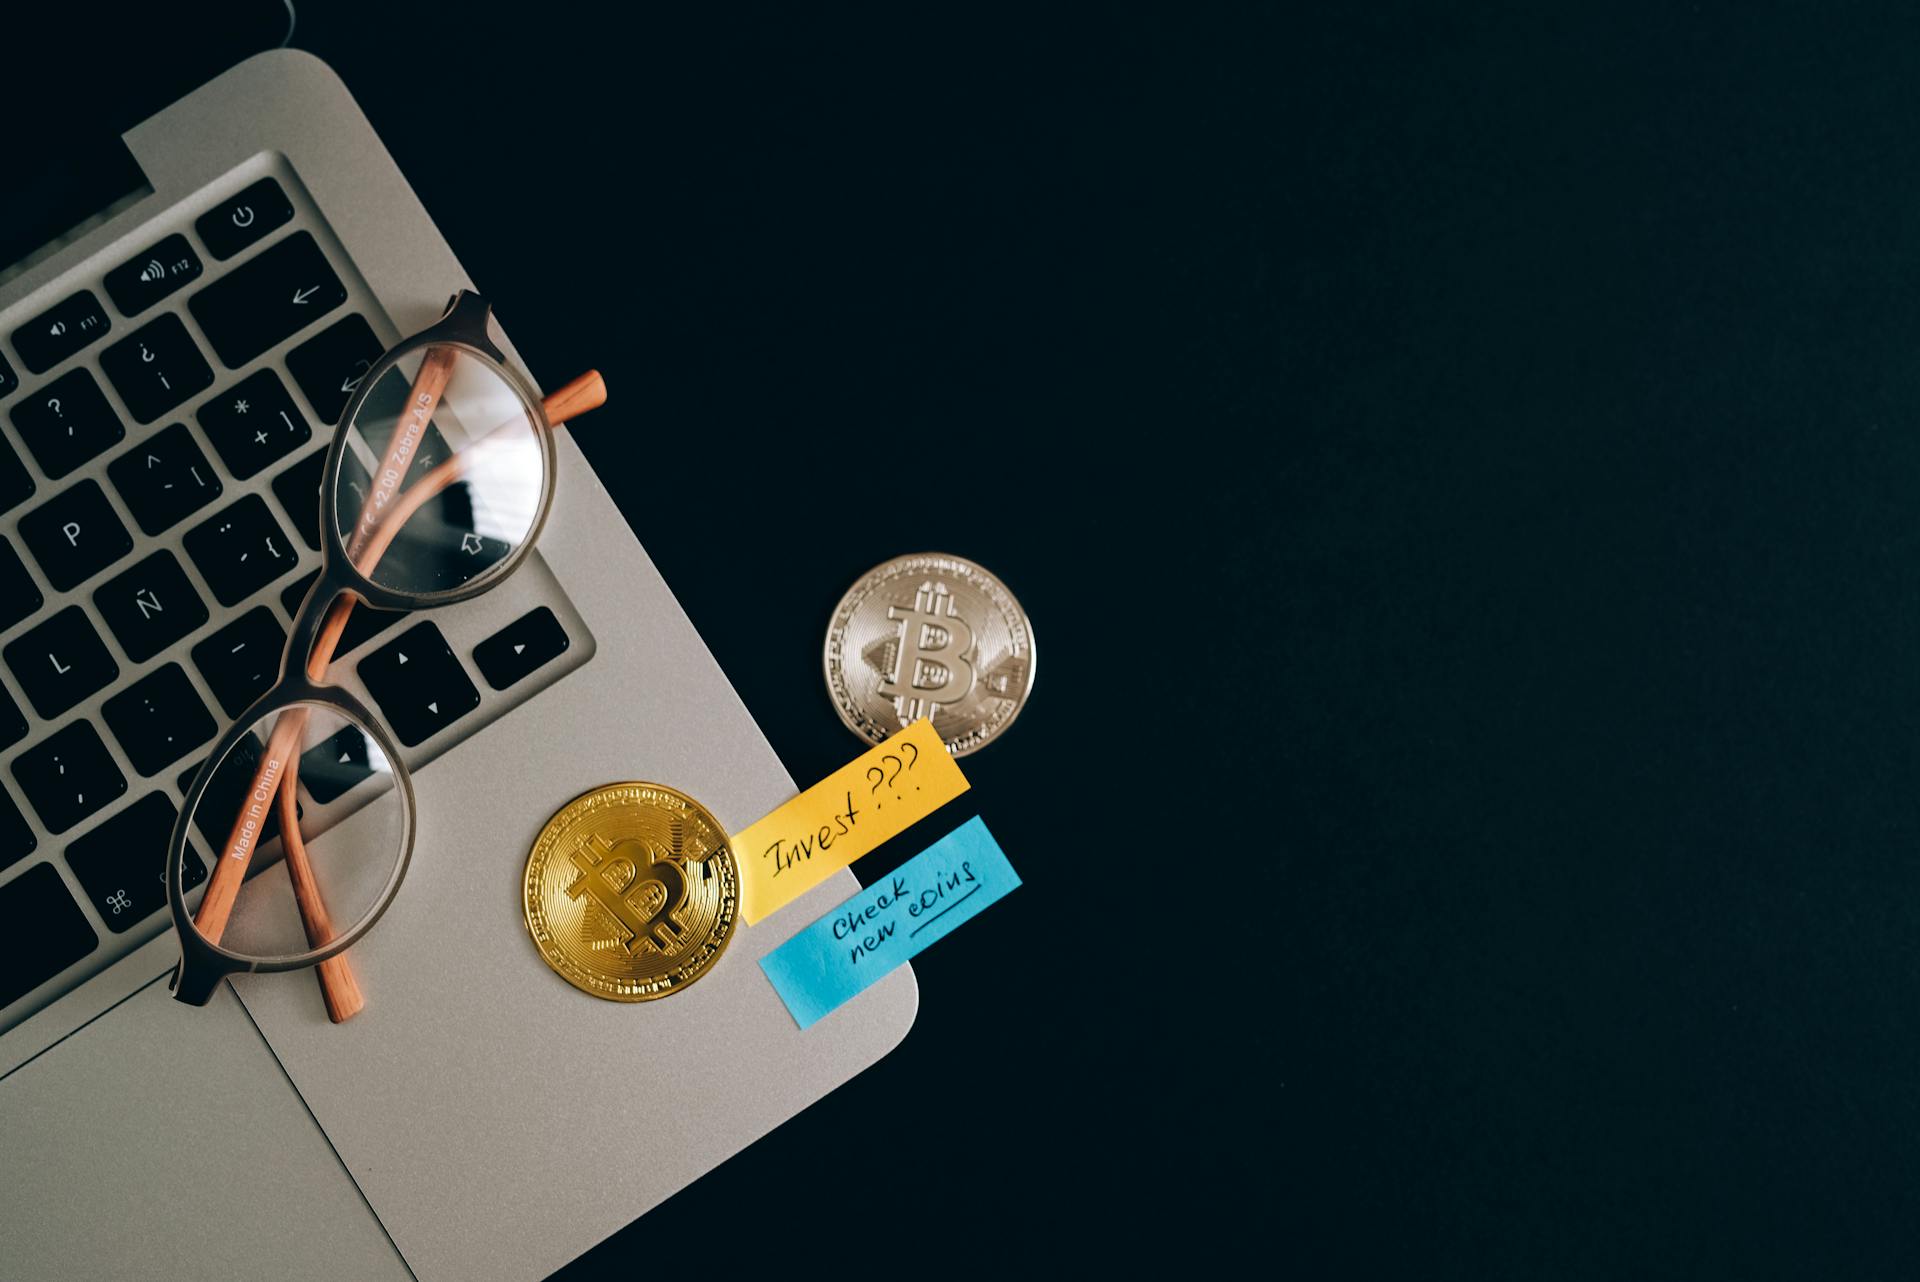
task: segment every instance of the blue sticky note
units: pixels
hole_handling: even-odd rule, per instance
[[[939,840],[890,875],[855,894],[762,959],[760,965],[801,1028],[808,1027],[1020,885],[1020,880],[981,819],[976,816]]]

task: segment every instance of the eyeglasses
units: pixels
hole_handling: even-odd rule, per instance
[[[489,334],[490,305],[462,290],[437,324],[397,345],[366,371],[346,406],[328,453],[320,489],[323,565],[293,621],[277,682],[228,729],[195,776],[169,843],[165,880],[181,957],[171,984],[176,999],[203,1006],[228,974],[316,968],[330,1019],[343,1022],[365,1004],[345,951],[371,929],[397,893],[411,857],[416,821],[412,783],[391,732],[353,694],[324,680],[356,602],[389,611],[431,608],[472,598],[497,586],[525,560],[548,513],[556,473],[551,427],[605,403],[604,384],[591,371],[544,400],[507,362]],[[196,911],[187,907],[183,877],[195,829],[220,852]],[[284,864],[287,877],[263,875],[276,861]]]

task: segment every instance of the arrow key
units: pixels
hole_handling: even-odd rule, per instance
[[[474,662],[493,689],[503,691],[570,648],[570,639],[550,608],[542,605],[478,644],[473,651]]]
[[[387,722],[401,743],[411,748],[433,736],[479,705],[480,695],[435,623],[423,621],[360,660],[355,670],[387,718]]]
[[[363,732],[353,725],[345,725],[338,732],[302,754],[298,777],[317,803],[329,803],[375,773],[370,761],[369,745]]]

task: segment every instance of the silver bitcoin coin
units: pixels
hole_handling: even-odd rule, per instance
[[[867,572],[846,592],[833,613],[825,642],[824,665],[829,693],[842,720],[861,738],[876,744],[914,721],[928,717],[955,757],[978,750],[1012,723],[1028,698],[1034,681],[1035,651],[1031,622],[1008,588],[982,567],[958,556],[930,552],[891,560]]]

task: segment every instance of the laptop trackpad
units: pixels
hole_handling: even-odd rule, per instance
[[[12,1276],[340,1279],[408,1278],[408,1271],[254,1026],[225,984],[205,1011],[187,1010],[172,1001],[162,977],[0,1082],[0,1205],[7,1208],[6,1272]]]

